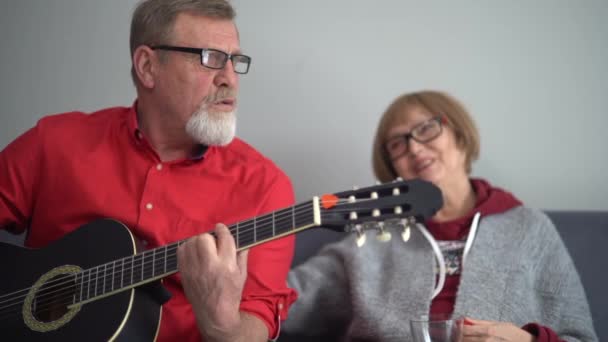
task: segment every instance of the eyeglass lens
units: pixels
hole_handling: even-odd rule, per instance
[[[426,121],[415,127],[408,133],[392,138],[386,143],[385,147],[390,157],[393,158],[399,157],[408,152],[409,137],[420,143],[425,143],[430,141],[437,137],[441,132],[441,124],[439,118],[433,118],[433,119]]]
[[[202,64],[210,68],[216,69],[220,69],[224,67],[228,59],[229,55],[221,51],[215,50],[204,50],[202,54]],[[242,55],[232,55],[231,58],[235,72],[240,73],[246,73],[248,70],[250,62],[250,58],[246,56]]]

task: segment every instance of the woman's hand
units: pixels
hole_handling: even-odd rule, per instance
[[[463,342],[484,341],[502,341],[525,342],[535,342],[535,337],[526,331],[518,327],[511,323],[505,322],[478,320],[468,318],[464,318],[463,329]]]

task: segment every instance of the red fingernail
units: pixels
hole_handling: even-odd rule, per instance
[[[470,326],[474,325],[474,323],[466,318],[464,318],[464,325],[468,325]]]

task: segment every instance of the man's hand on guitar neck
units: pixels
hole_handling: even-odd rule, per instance
[[[178,267],[186,296],[191,304],[195,313],[198,326],[205,341],[266,341],[268,337],[268,332],[264,323],[256,317],[239,311],[242,293],[247,274],[247,258],[248,250],[237,253],[234,240],[228,228],[222,224],[218,224],[215,230],[216,238],[207,233],[199,235],[190,239],[178,248]]]

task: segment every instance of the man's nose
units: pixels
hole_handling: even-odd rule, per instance
[[[227,87],[231,89],[235,89],[238,85],[238,74],[234,72],[234,67],[231,59],[228,59],[224,67],[225,68],[220,69],[216,75],[214,82],[217,87]]]

